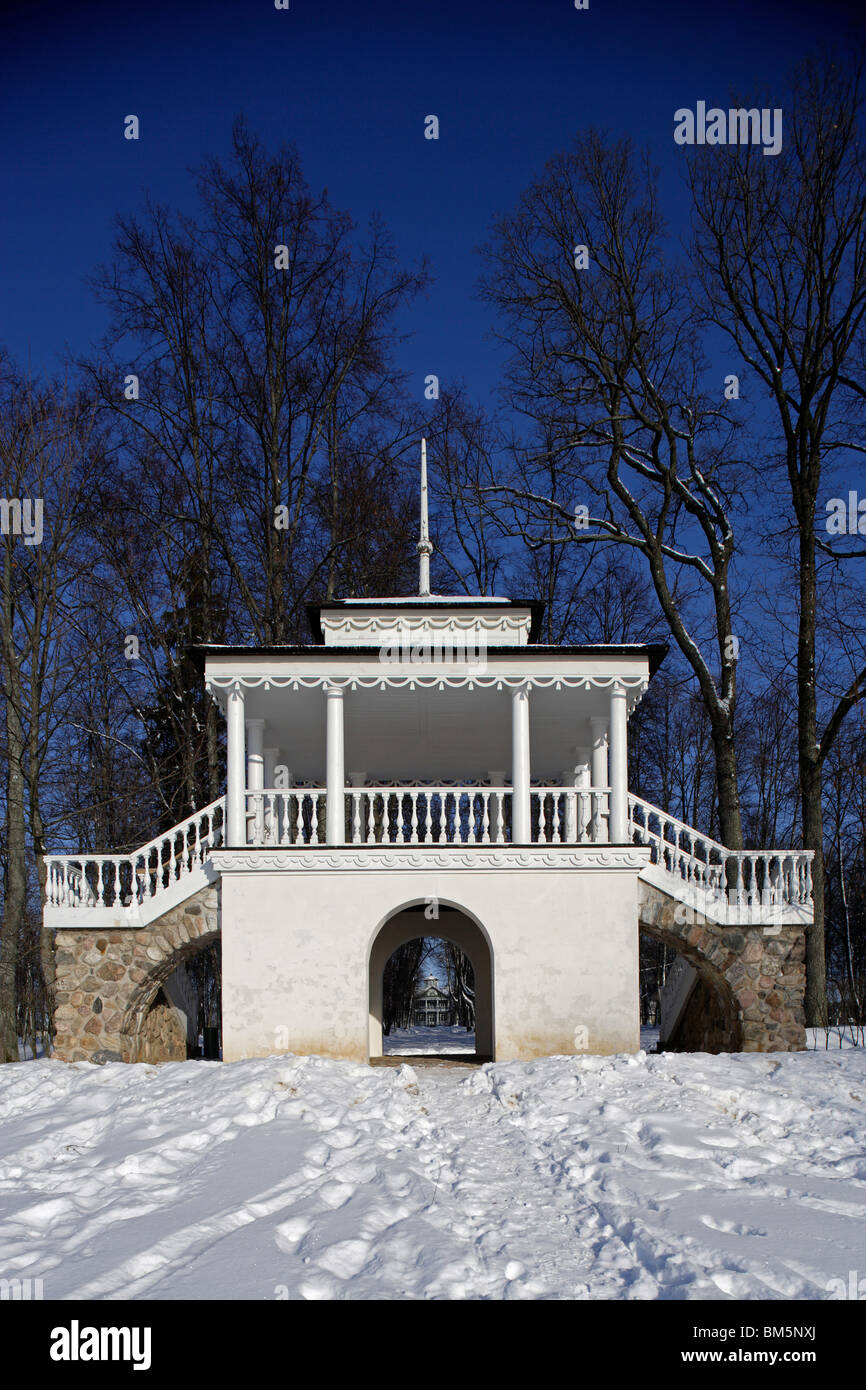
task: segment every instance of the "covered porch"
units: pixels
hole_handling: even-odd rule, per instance
[[[570,682],[530,675],[455,681],[417,673],[397,684],[343,671],[295,681],[282,687],[235,678],[216,688],[224,701],[227,723],[226,842],[227,847],[292,845],[626,843],[628,838],[627,717],[640,691],[609,674],[605,681]]]

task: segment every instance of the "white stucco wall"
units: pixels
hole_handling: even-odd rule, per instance
[[[466,912],[484,932],[492,951],[495,1056],[498,1060],[577,1052],[607,1053],[639,1050],[637,867],[599,868],[597,854],[564,856],[572,867],[506,868],[401,868],[389,854],[393,868],[326,867],[327,863],[352,864],[350,852],[317,856],[315,869],[302,870],[302,857],[290,850],[257,859],[226,851],[218,857],[222,873],[223,1057],[229,1061],[287,1051],[368,1060],[370,1037],[368,963],[373,942],[386,919],[406,906],[433,898]],[[436,935],[436,923],[419,916],[419,934]]]

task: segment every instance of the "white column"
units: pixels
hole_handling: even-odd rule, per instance
[[[263,764],[264,786],[270,790],[274,789],[276,767],[279,762],[280,748],[277,746],[268,746],[263,749]]]
[[[264,719],[253,718],[246,721],[247,746],[247,790],[251,793],[261,793],[264,785],[263,745],[264,729]],[[247,842],[257,845],[263,844],[264,834],[263,798],[259,795],[250,797],[247,818]]]
[[[578,790],[577,801],[577,841],[582,844],[591,838],[592,809],[590,792],[591,784],[591,749],[587,746],[580,746],[576,748],[575,785]]]
[[[514,688],[512,699],[512,843],[529,844],[531,835],[529,693],[528,686]]]
[[[591,775],[591,785],[593,789],[608,787],[608,717],[597,716],[590,719],[592,734]],[[604,814],[604,796],[593,795],[592,799],[593,807],[592,814],[591,839],[596,842],[606,842],[608,838],[607,820]]]
[[[343,687],[325,686],[327,712],[326,729],[326,841],[331,845],[343,845],[345,838],[345,813],[344,809],[345,793]]]
[[[246,845],[245,786],[246,766],[245,745],[244,695],[242,689],[238,688],[229,692],[227,704],[227,765],[226,788],[226,843],[228,847],[239,847]]]
[[[264,826],[266,842],[270,844],[279,844],[281,836],[281,828],[280,805],[278,799],[266,798],[266,804]],[[272,746],[268,746],[263,748],[263,784],[266,789],[273,792],[275,779],[275,769],[279,759],[280,748]]]
[[[247,786],[249,790],[261,790],[264,786],[264,765],[263,742],[265,720],[258,718],[246,720],[247,744]]]
[[[576,798],[572,790],[576,785],[576,775],[577,769],[573,767],[567,767],[562,770],[560,777],[562,785],[565,790],[564,803],[564,822],[561,832],[563,842],[571,844],[576,842],[577,834]]]
[[[627,698],[625,688],[617,683],[611,687],[610,704],[610,793],[609,838],[612,843],[625,844],[628,838],[628,780],[627,757]]]
[[[496,795],[495,789],[504,787],[506,783],[506,774],[505,770],[488,771],[488,779],[491,789],[491,795],[489,801],[489,833],[491,843],[500,844],[504,842],[505,822],[505,798]]]

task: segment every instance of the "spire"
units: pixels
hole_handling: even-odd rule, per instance
[[[430,595],[430,558],[433,548],[429,538],[426,439],[422,437],[421,444],[421,502],[420,535],[417,547],[419,558],[419,596],[425,597]]]

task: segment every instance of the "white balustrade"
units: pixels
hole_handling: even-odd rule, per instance
[[[732,851],[640,798],[628,796],[628,842],[649,846],[651,864],[664,873],[672,893],[682,899],[713,895],[744,916],[749,909],[811,908],[811,852],[784,850]],[[449,784],[347,787],[344,798],[345,843],[352,845],[506,845],[512,841],[512,789],[507,787]],[[212,850],[224,844],[224,797],[130,854],[46,855],[46,899],[51,908],[116,910],[146,903],[202,866]],[[326,789],[320,786],[246,791],[246,841],[248,845],[280,848],[326,844]],[[601,787],[541,786],[530,789],[531,843],[554,845],[607,843],[611,789]]]
[[[532,787],[530,795],[532,834],[532,843],[585,844],[607,842],[610,789],[604,787],[568,788],[560,786]]]
[[[628,828],[630,841],[651,847],[651,861],[690,888],[714,895],[736,910],[793,907],[812,908],[811,851],[773,850],[733,851],[641,799],[630,795]]]
[[[510,788],[467,786],[441,784],[436,786],[372,786],[352,788],[347,793],[349,808],[347,837],[352,844],[468,844],[503,844],[510,841]]]
[[[248,843],[257,846],[284,847],[324,843],[326,824],[326,790],[322,788],[293,788],[284,789],[268,789],[247,793],[247,811]]]
[[[224,842],[224,798],[220,798],[209,806],[130,854],[112,855],[108,854],[46,855],[46,902],[51,907],[89,908],[127,908],[150,899],[200,866],[212,850]]]

